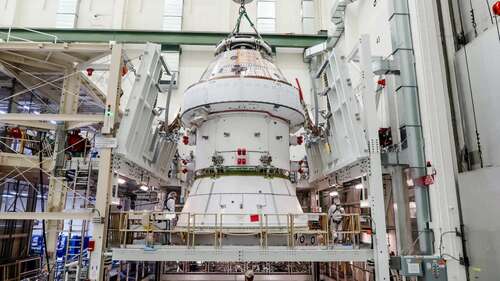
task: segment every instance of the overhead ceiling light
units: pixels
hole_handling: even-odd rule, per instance
[[[118,184],[120,184],[121,185],[126,183],[126,180],[122,178],[118,178],[117,180]]]
[[[332,191],[328,194],[332,197],[334,197],[339,195],[338,191]]]
[[[139,188],[144,191],[148,191],[149,189],[149,187],[145,185],[143,185]]]
[[[361,183],[355,185],[355,189],[360,190],[364,188],[364,185]]]
[[[30,108],[29,106],[25,105],[22,107],[27,110],[31,109]]]

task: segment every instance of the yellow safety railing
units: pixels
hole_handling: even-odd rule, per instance
[[[223,246],[224,238],[231,236],[252,236],[257,237],[260,247],[265,248],[269,246],[270,236],[276,239],[281,236],[286,237],[286,247],[293,248],[299,246],[304,246],[296,242],[299,235],[311,237],[316,241],[315,245],[329,246],[334,243],[333,235],[341,235],[347,238],[343,240],[354,243],[359,242],[361,230],[359,214],[344,214],[342,222],[343,226],[340,230],[331,229],[328,215],[324,213],[280,214],[205,213],[201,214],[146,211],[115,212],[111,215],[118,215],[118,228],[110,228],[109,232],[119,232],[119,242],[122,247],[132,243],[131,238],[145,238],[157,234],[171,235],[176,234],[180,235],[182,244],[191,248],[196,247],[200,235],[208,236],[213,235],[213,247],[218,248]],[[170,227],[158,227],[158,222],[170,223]],[[182,226],[175,226],[177,221],[184,221]],[[253,225],[248,227],[248,220],[252,221]]]

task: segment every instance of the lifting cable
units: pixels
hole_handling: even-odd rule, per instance
[[[259,39],[263,40],[263,39],[252,21],[248,15],[245,5],[245,0],[241,0],[241,5],[239,9],[239,15],[237,19],[236,24],[229,36],[230,37],[231,37],[235,34],[239,34],[240,32],[240,28],[242,19],[245,18],[248,22],[249,23],[251,28],[255,31],[256,34]]]

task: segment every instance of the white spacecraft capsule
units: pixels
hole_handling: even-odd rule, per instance
[[[259,227],[259,222],[265,221],[268,228],[286,228],[288,214],[302,214],[302,209],[297,199],[295,187],[289,179],[290,167],[290,135],[296,132],[304,123],[304,114],[298,90],[287,81],[281,72],[271,61],[272,49],[261,40],[246,36],[237,36],[225,40],[217,46],[215,59],[203,74],[200,81],[186,90],[181,114],[183,126],[193,132],[187,137],[194,138],[195,148],[195,180],[191,187],[182,212],[191,214],[191,221],[188,222],[187,216],[180,216],[177,227],[186,227],[193,224],[210,228],[221,227],[232,229],[247,230]],[[295,226],[305,226],[307,222],[296,220]]]

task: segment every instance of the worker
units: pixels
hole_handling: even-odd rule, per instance
[[[80,129],[75,129],[68,135],[67,140],[68,150],[72,155],[74,157],[85,157],[85,153],[87,144],[87,139],[83,138],[80,134]]]
[[[341,205],[340,199],[339,196],[334,196],[332,199],[332,204],[329,209],[328,212],[328,216],[330,224],[330,229],[334,243],[341,243],[342,241],[342,235],[338,233],[342,231],[342,223],[345,212],[344,208]]]
[[[245,281],[253,281],[254,279],[254,274],[253,270],[247,270],[245,273]]]
[[[8,131],[10,140],[9,146],[11,147],[11,150],[6,152],[20,152],[21,145],[21,141],[23,138],[23,133],[19,126],[15,126]]]
[[[175,192],[170,192],[165,202],[165,207],[164,209],[169,212],[175,212],[175,205],[177,197],[177,193]]]
[[[173,191],[168,194],[166,201],[165,199],[164,208],[164,210],[170,213],[175,213],[175,206],[177,197],[177,193]],[[175,225],[176,219],[176,215],[172,214],[171,218],[167,219],[165,228],[167,231],[172,229]],[[171,240],[171,233],[166,233],[165,236],[165,244],[170,244]]]

